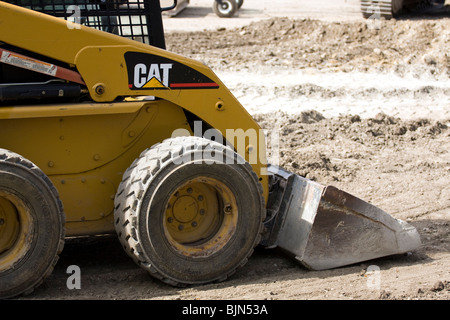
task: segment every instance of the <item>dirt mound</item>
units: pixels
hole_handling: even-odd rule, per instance
[[[383,20],[376,22],[340,22],[330,23],[316,20],[302,19],[276,18],[257,22],[241,28],[228,30],[223,28],[215,31],[184,33],[175,32],[168,34],[168,49],[203,61],[214,69],[240,70],[244,68],[252,68],[261,64],[277,67],[298,68],[310,68],[349,72],[354,70],[383,72],[393,70],[401,74],[412,71],[419,75],[450,75],[450,19],[414,21],[414,26],[411,21]]]
[[[370,162],[377,150],[381,153],[383,149],[400,149],[406,145],[427,144],[439,137],[444,139],[450,137],[450,120],[443,122],[426,119],[412,120],[404,120],[381,113],[373,118],[363,119],[358,115],[348,115],[327,119],[315,110],[292,115],[280,112],[255,116],[255,118],[262,127],[270,132],[279,131],[279,157],[281,166],[302,176],[325,183],[332,183],[336,181],[351,181],[361,169],[367,170],[370,164],[365,164],[364,161]],[[272,158],[275,156],[269,142],[269,150]]]

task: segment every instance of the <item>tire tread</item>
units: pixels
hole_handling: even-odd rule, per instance
[[[119,186],[115,201],[115,227],[121,243],[127,254],[139,265],[145,269],[154,277],[171,286],[184,287],[188,284],[167,278],[156,269],[150,261],[146,261],[137,233],[137,217],[138,205],[148,186],[152,179],[160,170],[180,156],[209,148],[219,151],[224,151],[226,147],[221,144],[202,138],[190,136],[188,137],[179,137],[167,139],[160,143],[143,151],[130,167],[133,168],[126,171],[123,179]],[[260,215],[260,225],[259,232],[252,247],[256,247],[259,243],[261,238],[264,225],[263,224],[265,217],[265,206],[263,196],[263,188],[251,166],[248,162],[243,161],[246,170],[250,172],[259,191],[262,211]],[[235,271],[246,263],[253,252],[253,248],[239,265],[216,281],[217,282],[223,281],[230,277]],[[131,192],[124,192],[128,187]],[[128,183],[131,178],[132,183]],[[235,153],[235,156],[241,157]]]

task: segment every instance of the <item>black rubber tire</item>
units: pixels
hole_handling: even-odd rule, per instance
[[[0,215],[4,215],[1,227],[5,227],[12,223],[17,224],[17,236],[11,246],[4,246],[0,255],[0,298],[3,299],[31,293],[37,287],[51,274],[60,254],[63,249],[65,231],[64,227],[65,219],[62,203],[59,198],[58,192],[48,177],[33,163],[21,156],[8,150],[0,149]],[[11,212],[13,216],[17,216],[17,220],[11,219]]]
[[[115,227],[120,240],[125,250],[136,263],[155,277],[170,285],[181,286],[223,281],[246,263],[255,246],[259,244],[265,216],[265,208],[261,185],[251,166],[231,149],[215,142],[203,138],[193,137],[179,137],[169,139],[144,151],[125,173],[115,198]],[[236,198],[237,212],[236,227],[233,234],[225,244],[214,252],[200,251],[194,256],[183,255],[172,246],[165,230],[165,216],[171,194],[177,194],[181,185],[199,177],[206,177],[219,180],[225,184]],[[214,154],[214,159],[222,158],[221,163],[204,163],[210,159],[207,154]],[[216,234],[210,238],[215,241],[219,238]],[[236,163],[239,159],[239,164],[230,164],[230,159]]]
[[[242,6],[244,2],[244,0],[236,0],[237,4],[237,9],[240,9]]]
[[[230,18],[234,16],[238,9],[238,6],[235,0],[222,0],[222,4],[220,4],[216,1],[214,1],[213,5],[213,9],[216,15],[222,18]]]

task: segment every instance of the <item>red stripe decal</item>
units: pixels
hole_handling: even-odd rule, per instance
[[[219,87],[218,84],[214,83],[173,83],[169,85],[172,88],[199,88],[203,87],[210,88],[217,88]]]

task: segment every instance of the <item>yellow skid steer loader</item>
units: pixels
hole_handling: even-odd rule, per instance
[[[267,163],[264,132],[214,73],[205,65],[165,50],[161,11],[175,8],[161,8],[159,0],[110,1],[92,0],[30,0],[0,2],[0,298],[8,298],[29,293],[50,275],[67,237],[116,233],[125,250],[137,264],[162,281],[171,285],[192,285],[224,280],[245,264],[257,244],[268,248],[280,247],[308,268],[318,270],[338,267],[388,255],[410,252],[421,244],[416,229],[379,209],[334,187],[321,185]]]

